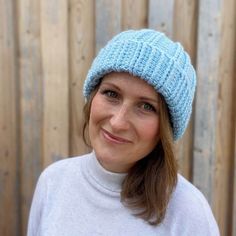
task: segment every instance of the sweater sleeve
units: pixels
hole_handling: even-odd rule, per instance
[[[29,216],[28,225],[27,236],[35,236],[40,235],[40,228],[43,212],[43,210],[47,196],[47,186],[45,172],[43,172],[40,176],[37,183],[33,198],[32,202]]]

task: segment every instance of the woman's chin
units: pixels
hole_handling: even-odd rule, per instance
[[[95,153],[98,160],[102,167],[108,171],[120,173],[124,173],[128,171],[129,167],[129,165],[125,163],[123,163],[122,159],[124,159],[124,155],[120,155],[117,153],[116,153],[109,151],[104,150],[100,151],[96,151],[95,149]]]

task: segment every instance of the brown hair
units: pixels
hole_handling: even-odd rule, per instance
[[[135,215],[143,219],[152,225],[157,225],[163,221],[170,198],[177,182],[177,162],[174,155],[173,144],[173,137],[169,114],[164,98],[160,95],[160,140],[154,150],[144,158],[138,161],[129,171],[122,185],[121,198],[122,202],[128,207],[133,210]],[[91,105],[93,98],[99,88],[99,84],[91,94],[84,107],[84,114],[83,137],[86,144],[89,145],[86,129],[88,127]]]

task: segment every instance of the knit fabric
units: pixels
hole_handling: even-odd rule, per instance
[[[202,194],[189,182],[179,175],[177,186],[173,194],[169,203],[164,221],[159,226],[151,226],[145,221],[131,214],[133,213],[121,203],[120,198],[121,185],[126,174],[119,174],[106,171],[97,160],[95,154],[91,153],[80,157],[66,159],[53,164],[46,169],[40,176],[36,189],[31,209],[28,227],[28,236],[147,236],[208,236],[219,236],[218,228],[209,206]]]
[[[99,53],[93,62],[84,84],[83,92],[85,97],[88,98],[91,93],[99,82],[103,76],[111,72],[127,72],[144,80],[149,84],[153,86],[155,90],[163,96],[168,107],[170,115],[172,128],[173,128],[173,137],[175,141],[182,136],[187,126],[192,110],[192,105],[196,84],[196,73],[191,63],[189,55],[184,50],[180,43],[173,42],[163,33],[149,29],[143,29],[141,30],[131,30],[122,32],[109,41],[105,47],[101,49]]]

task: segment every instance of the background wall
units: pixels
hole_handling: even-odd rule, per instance
[[[181,173],[198,187],[208,199],[221,230],[221,234],[225,236],[236,235],[236,101],[235,97],[236,85],[236,39],[236,0],[135,0],[49,0],[0,0],[0,192],[0,236],[25,235],[29,210],[36,181],[43,168],[55,161],[69,156],[78,155],[87,151],[81,139],[81,125],[83,100],[82,95],[82,85],[93,58],[100,48],[115,34],[126,29],[147,27],[163,31],[173,39],[181,42],[189,53],[196,68],[198,77],[198,84],[192,119],[187,131],[176,147]]]

